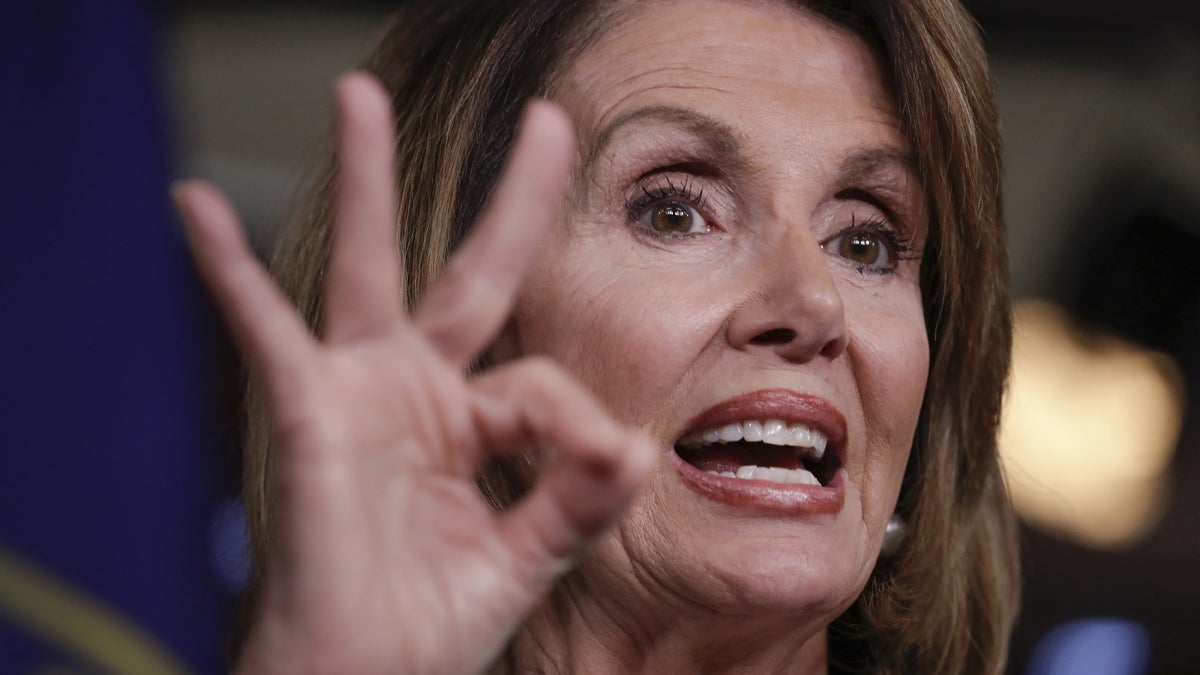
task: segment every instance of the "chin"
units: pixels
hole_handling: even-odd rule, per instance
[[[770,514],[697,497],[695,491],[661,473],[624,525],[619,538],[636,564],[662,572],[656,578],[668,580],[676,594],[715,613],[728,616],[790,616],[804,622],[815,618],[827,623],[844,611],[861,593],[877,560],[861,515],[857,490],[850,490],[837,513],[812,515]]]
[[[804,565],[796,565],[787,561],[758,558],[748,562],[757,569],[745,584],[744,596],[747,606],[805,616],[820,616],[830,620],[845,610],[861,592],[867,577],[827,563],[831,561],[820,560]]]
[[[730,605],[726,610],[735,612],[739,610],[795,615],[799,618],[820,617],[827,623],[842,612],[860,595],[874,566],[865,562],[862,553],[864,546],[849,539],[861,540],[861,536],[806,537],[817,533],[800,532],[794,537],[744,537],[720,547],[699,547],[694,554],[702,557]]]

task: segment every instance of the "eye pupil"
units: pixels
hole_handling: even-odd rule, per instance
[[[861,264],[873,264],[878,261],[880,254],[880,244],[877,239],[868,234],[862,233],[848,235],[842,239],[840,255]]]
[[[682,233],[689,232],[692,228],[693,217],[691,211],[685,206],[677,202],[670,202],[655,207],[651,215],[651,224],[654,229],[660,232],[678,232]]]

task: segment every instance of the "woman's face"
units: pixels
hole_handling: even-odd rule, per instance
[[[645,430],[661,447],[660,470],[627,517],[583,564],[591,583],[622,588],[621,597],[655,600],[671,612],[686,604],[721,611],[819,617],[822,626],[853,602],[875,564],[885,524],[893,511],[923,397],[929,356],[917,276],[927,223],[923,197],[891,97],[873,53],[858,37],[806,11],[774,3],[704,0],[629,4],[607,32],[561,76],[556,92],[576,123],[582,150],[569,204],[530,274],[503,344],[524,354],[549,354],[582,380],[625,422]]]

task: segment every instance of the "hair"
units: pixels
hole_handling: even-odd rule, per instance
[[[1016,532],[998,459],[996,434],[1011,345],[1005,236],[1001,208],[1000,140],[989,69],[976,23],[955,0],[814,0],[798,3],[859,35],[876,51],[892,90],[927,193],[931,229],[921,269],[921,286],[931,357],[926,393],[897,508],[907,522],[907,535],[898,553],[878,564],[861,596],[828,630],[832,672],[915,673],[1003,673],[1019,592]],[[423,295],[479,214],[496,181],[526,99],[552,93],[556,74],[601,33],[612,0],[429,0],[404,2],[363,67],[384,82],[396,110],[398,239],[405,265],[410,306]],[[337,167],[328,147],[308,191],[272,261],[272,272],[314,330],[320,330],[322,279],[330,251]],[[248,391],[244,487],[255,565],[249,598],[261,587],[271,532],[271,469],[267,412],[262,392],[252,384]],[[518,490],[503,484],[503,470],[484,480],[484,490],[498,505]]]

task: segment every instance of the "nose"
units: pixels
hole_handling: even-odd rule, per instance
[[[846,351],[849,341],[842,295],[835,283],[824,252],[808,232],[803,236],[792,238],[783,246],[775,248],[752,272],[753,279],[746,300],[734,309],[727,325],[727,339],[733,347],[744,351],[773,354],[792,362],[805,362],[821,357],[833,360]]]

